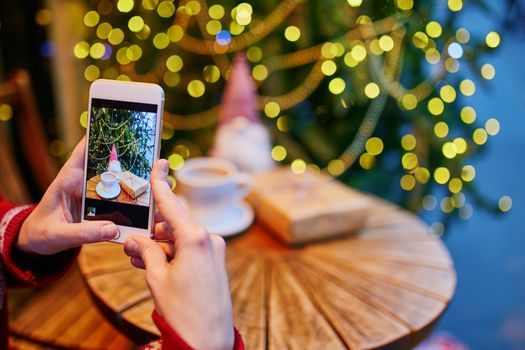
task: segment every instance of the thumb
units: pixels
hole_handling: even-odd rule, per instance
[[[57,226],[56,230],[58,238],[62,240],[67,247],[75,247],[87,243],[92,243],[111,240],[117,236],[119,232],[116,225],[109,221],[85,221],[80,223],[64,223]]]
[[[124,248],[127,255],[133,257],[140,257],[144,265],[146,270],[162,273],[167,264],[167,259],[166,254],[162,248],[154,241],[148,238],[139,236],[132,236],[124,243]]]

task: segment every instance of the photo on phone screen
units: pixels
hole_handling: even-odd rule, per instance
[[[151,193],[149,181],[154,160],[156,136],[157,105],[152,104],[120,101],[92,98],[91,103],[89,129],[84,212],[84,220],[110,220],[116,224],[144,229],[148,229],[149,212]]]

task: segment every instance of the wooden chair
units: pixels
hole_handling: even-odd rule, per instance
[[[44,131],[43,124],[40,117],[32,90],[29,74],[23,70],[17,70],[11,76],[9,80],[0,84],[0,105],[9,105],[13,111],[13,117],[7,121],[0,121],[0,170],[0,192],[8,199],[20,203],[29,202],[33,199],[27,183],[34,183],[34,187],[41,196],[57,174],[57,167],[49,152],[49,143]]]

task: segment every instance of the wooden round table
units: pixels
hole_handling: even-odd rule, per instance
[[[412,347],[427,335],[453,296],[456,280],[453,263],[441,240],[429,234],[429,228],[415,216],[381,200],[373,199],[376,203],[366,219],[364,228],[358,235],[294,248],[286,247],[270,235],[265,227],[256,222],[246,233],[227,241],[227,265],[233,304],[234,321],[249,349],[368,349],[381,347],[406,349]],[[158,332],[150,317],[154,306],[146,285],[143,271],[131,267],[119,244],[105,243],[85,246],[80,255],[80,268],[92,296],[105,315],[131,338],[140,343],[158,337]]]

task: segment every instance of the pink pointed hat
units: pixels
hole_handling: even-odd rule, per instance
[[[110,155],[110,159],[109,160],[111,161],[118,160],[117,152],[114,144],[113,143]]]
[[[243,117],[252,122],[260,122],[260,117],[257,108],[257,93],[256,89],[245,54],[240,52],[235,55],[229,78],[226,84],[225,90],[222,98],[221,105],[218,116],[220,123],[226,123],[237,117]]]

